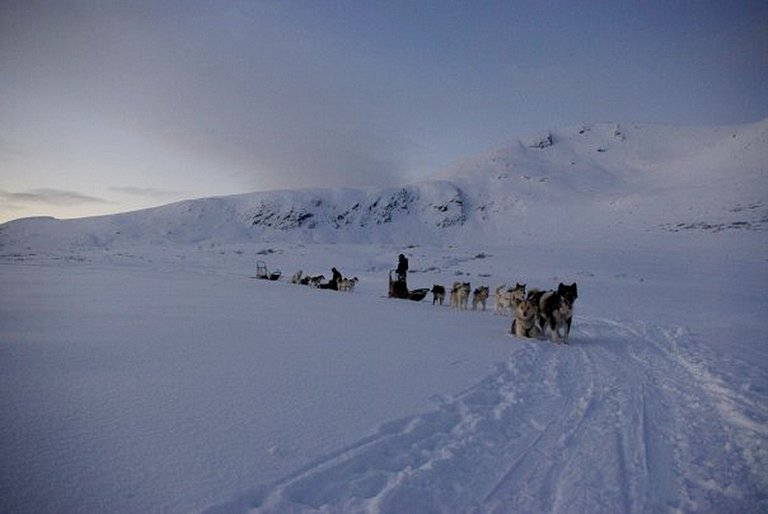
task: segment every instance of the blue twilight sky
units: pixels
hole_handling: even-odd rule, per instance
[[[31,215],[71,217],[128,210],[186,198],[282,188],[386,185],[424,178],[458,159],[501,145],[519,134],[554,127],[600,121],[687,124],[731,124],[752,122],[768,117],[768,1],[649,1],[323,1],[3,0],[0,11],[0,221]]]

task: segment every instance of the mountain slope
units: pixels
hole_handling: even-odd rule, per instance
[[[768,119],[751,125],[732,127],[682,127],[604,124],[566,128],[525,137],[486,154],[463,161],[430,180],[389,188],[274,191],[184,201],[152,209],[108,216],[71,220],[40,218],[17,220],[0,226],[0,253],[7,256],[39,251],[46,246],[63,253],[74,248],[113,248],[143,244],[216,244],[251,241],[425,243],[447,243],[463,240],[550,238],[579,238],[586,232],[615,236],[630,232],[695,229],[713,231],[730,229],[765,230],[768,226]]]

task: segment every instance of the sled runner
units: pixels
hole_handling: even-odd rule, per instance
[[[259,260],[256,264],[256,276],[252,278],[276,281],[281,275],[281,270],[276,270],[271,273],[268,272],[266,264],[264,261]]]
[[[389,290],[388,297],[392,298],[407,299],[415,301],[420,301],[427,295],[430,290],[429,288],[422,288],[409,291],[405,282],[392,277],[396,275],[396,270],[392,269],[389,273]]]

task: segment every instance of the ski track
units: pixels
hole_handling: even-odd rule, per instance
[[[322,458],[271,485],[256,490],[229,503],[210,508],[209,512],[450,512],[730,512],[764,512],[768,505],[768,470],[766,466],[766,406],[734,390],[701,363],[707,359],[688,330],[591,318],[576,318],[572,345],[510,339],[512,349],[508,362],[497,365],[483,381],[456,396],[435,398],[437,409],[384,424],[374,434]]]

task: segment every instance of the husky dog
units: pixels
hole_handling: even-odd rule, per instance
[[[516,306],[525,299],[526,295],[526,284],[516,283],[515,287],[508,289],[506,297],[508,306],[512,310],[514,316],[514,311]]]
[[[503,284],[495,289],[495,315],[504,315],[504,311],[507,309],[506,295],[504,290],[507,285]]]
[[[356,277],[351,278],[343,278],[340,282],[339,280],[338,289],[339,291],[352,292],[356,284],[360,280]]]
[[[308,285],[312,287],[319,288],[325,279],[324,275],[319,275],[310,277],[309,276]]]
[[[539,325],[542,331],[542,335],[546,335],[546,328],[549,327],[551,333],[550,335],[552,342],[562,339],[567,345],[572,321],[574,303],[578,296],[577,291],[577,284],[566,285],[560,282],[557,290],[544,293],[540,296],[539,303]],[[560,333],[562,328],[563,334]]]
[[[451,292],[450,303],[450,307],[462,310],[466,310],[471,289],[471,286],[469,282],[454,282]]]
[[[458,299],[461,310],[466,310],[468,306],[468,302],[471,290],[471,286],[469,282],[467,282],[462,284],[459,290],[458,295]]]
[[[445,286],[434,284],[431,291],[433,295],[433,305],[439,302],[440,305],[443,305],[445,296]]]
[[[489,296],[489,286],[480,286],[473,291],[472,304],[473,310],[477,310],[478,303],[482,305],[482,310],[485,311],[486,309],[486,303]]]
[[[459,288],[461,288],[462,284],[461,282],[454,282],[450,292],[450,302],[449,304],[450,308],[459,308],[459,300],[458,296]]]
[[[515,307],[522,301],[526,299],[526,284],[517,283],[514,287],[504,290],[505,286],[503,285],[496,289],[496,309],[495,313],[501,315],[505,315],[507,307],[511,310],[512,317],[515,313]]]
[[[529,290],[527,294],[525,299],[533,301],[537,308],[539,307],[541,298],[547,291],[542,290],[534,288],[534,289]]]
[[[303,272],[302,270],[298,270],[297,272],[293,274],[290,280],[291,285],[292,284],[299,284],[301,281]]]
[[[538,310],[534,301],[528,299],[524,299],[515,305],[513,321],[512,322],[510,332],[518,337],[531,338],[538,338],[542,333],[537,325]]]

